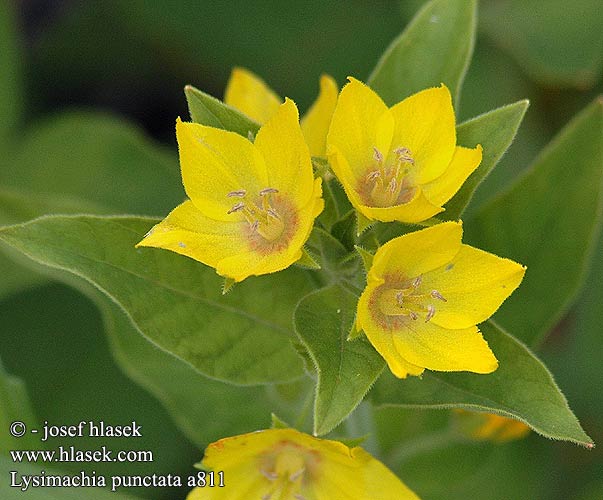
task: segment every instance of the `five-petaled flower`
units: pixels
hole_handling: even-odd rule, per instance
[[[249,499],[268,500],[332,500],[336,499],[391,500],[418,500],[417,496],[380,462],[359,447],[350,448],[340,442],[316,438],[292,429],[270,429],[223,439],[209,445],[201,466],[216,471],[223,471],[225,486],[221,488],[196,488],[188,495],[187,500],[245,500]]]
[[[283,100],[261,79],[250,71],[243,68],[234,68],[226,88],[224,102],[237,109],[259,124],[263,124],[274,115]],[[301,120],[301,127],[303,135],[312,156],[322,157],[326,155],[326,137],[337,100],[339,89],[334,79],[327,75],[322,75],[320,79],[320,89],[318,97]]]
[[[469,371],[477,373],[490,373],[497,369],[498,363],[476,325],[490,317],[521,282],[526,268],[514,262],[461,243],[462,225],[456,222],[446,222],[393,239],[378,249],[367,277],[367,285],[359,300],[357,311],[357,328],[363,330],[372,344],[387,362],[391,371],[399,378],[405,378],[408,374],[419,375],[426,369],[441,371]]]
[[[302,247],[309,236],[315,217],[322,211],[324,203],[321,197],[321,179],[314,179],[310,156],[299,126],[297,109],[293,101],[287,99],[260,129],[253,143],[238,134],[193,123],[184,123],[178,120],[176,128],[183,182],[189,200],[176,207],[164,220],[153,228],[137,246],[164,248],[190,257],[215,268],[220,275],[240,281],[250,276],[276,272],[289,266],[302,257]]]
[[[481,162],[483,149],[479,145],[473,149],[456,146],[455,118],[449,90],[445,85],[420,91],[390,108],[385,105],[378,95],[360,81],[350,78],[350,82],[342,90],[333,116],[327,139],[327,151],[332,168],[342,184],[353,206],[368,219],[382,221],[421,222],[443,211],[442,207],[456,193],[467,178]]]

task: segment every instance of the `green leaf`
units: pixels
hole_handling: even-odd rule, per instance
[[[239,387],[210,379],[200,374],[188,364],[153,345],[139,333],[122,311],[114,305],[109,304],[105,297],[96,303],[101,307],[105,327],[115,359],[119,365],[129,378],[152,394],[167,410],[176,424],[199,448],[203,448],[210,443],[226,436],[241,434],[266,427],[270,413],[273,409],[274,403],[268,396],[265,387]]]
[[[570,441],[589,448],[593,446],[592,440],[585,434],[576,418],[569,408],[566,400],[547,369],[525,346],[490,321],[479,326],[499,362],[499,368],[491,374],[425,372],[422,378],[412,377],[402,380],[396,379],[389,373],[381,378],[370,393],[370,397],[374,404],[418,408],[460,408],[494,413],[520,420],[542,435],[553,439]]]
[[[295,264],[303,268],[315,270],[319,270],[321,267],[314,257],[309,253],[307,249],[302,248],[302,256]]]
[[[372,266],[374,255],[360,246],[355,246],[355,248],[357,252],[360,256],[362,260],[364,268],[367,274]]]
[[[24,382],[19,378],[6,373],[0,359],[0,428],[2,431],[0,434],[0,454],[8,455],[9,450],[20,449],[40,449],[40,443],[36,436],[29,431],[33,428],[37,428],[37,423],[27,392]],[[26,426],[26,433],[21,437],[13,437],[9,431],[10,427],[13,422],[23,422]]]
[[[328,433],[350,414],[362,400],[371,386],[383,369],[384,361],[365,338],[350,342],[346,340],[354,320],[357,297],[336,285],[313,293],[301,300],[294,314],[296,332],[307,349],[315,365],[318,375],[315,404],[314,421],[314,434],[321,435]]]
[[[447,220],[456,220],[460,218],[470,201],[473,194],[479,185],[497,164],[512,142],[522,121],[529,103],[526,99],[509,105],[504,106],[469,120],[457,126],[457,143],[466,147],[474,147],[480,143],[483,148],[483,156],[481,164],[469,177],[458,192],[446,205],[446,210],[441,216]]]
[[[293,269],[267,276],[247,279],[224,297],[221,293],[221,279],[213,270],[197,262],[168,251],[148,248],[134,249],[134,245],[157,220],[121,217],[114,218],[77,216],[43,218],[24,224],[1,229],[0,238],[37,262],[72,273],[94,284],[122,307],[142,333],[163,349],[185,360],[202,373],[210,377],[239,384],[257,384],[289,381],[303,374],[302,363],[291,344],[291,314],[297,301],[310,290],[305,271]]]
[[[473,52],[476,24],[476,0],[432,0],[419,11],[400,36],[393,41],[381,58],[368,79],[368,83],[381,97],[387,105],[391,106],[412,94],[423,89],[445,83],[456,101]]]
[[[496,317],[499,322],[528,344],[537,344],[559,320],[574,300],[582,285],[591,257],[597,233],[600,229],[603,206],[603,100],[599,99],[589,106],[565,127],[541,154],[529,171],[504,193],[482,208],[467,226],[467,239],[481,248],[518,261],[528,267],[522,286],[504,303]]]
[[[20,148],[0,170],[0,184],[3,188],[19,191],[43,199],[54,197],[73,201],[86,200],[79,211],[87,211],[93,205],[105,212],[137,213],[162,215],[167,213],[185,197],[179,177],[176,155],[155,144],[142,134],[139,129],[125,122],[103,114],[86,112],[71,112],[41,123],[27,133],[19,144]]]
[[[185,87],[185,93],[188,104],[190,116],[193,121],[200,124],[235,132],[247,138],[251,132],[254,136],[259,129],[260,125],[250,119],[244,114],[232,107],[192,86],[189,85]]]
[[[571,86],[582,90],[595,85],[603,67],[603,13],[600,0],[574,0],[568,10],[566,0],[548,0],[544,2],[537,0],[508,0],[503,2],[483,2],[480,22],[484,32],[489,36],[502,48],[510,53],[528,75],[548,87]]]
[[[9,147],[10,140],[15,134],[15,128],[21,117],[22,108],[20,58],[17,46],[15,2],[3,2],[0,6],[0,49],[0,117],[0,149],[5,155]]]

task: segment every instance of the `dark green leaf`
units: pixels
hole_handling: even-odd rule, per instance
[[[602,189],[603,173],[603,100],[599,99],[588,107],[566,126],[542,153],[530,170],[506,192],[481,209],[474,220],[467,224],[467,239],[481,248],[515,260],[527,266],[526,276],[521,286],[505,303],[497,314],[498,321],[520,338],[530,344],[538,343],[546,332],[555,325],[571,304],[583,283],[595,243],[594,238],[600,228],[603,205]]]
[[[382,98],[390,106],[418,91],[444,83],[448,86],[453,97],[456,101],[471,58],[475,37],[476,15],[476,0],[432,0],[421,9],[399,37],[393,41],[380,60],[368,79],[368,83]]]
[[[15,2],[1,2],[0,9],[0,115],[0,150],[4,156],[9,148],[10,139],[15,136],[16,126],[21,117],[22,106],[20,64],[21,59],[17,46]]]
[[[185,93],[189,108],[189,111],[192,121],[208,126],[219,128],[237,133],[247,138],[250,133],[255,135],[259,129],[259,125],[234,108],[225,104],[221,101],[189,85],[185,87]]]
[[[371,392],[370,397],[375,404],[417,408],[460,408],[495,413],[520,420],[542,435],[554,439],[570,441],[591,448],[593,441],[585,434],[547,368],[523,345],[491,322],[480,325],[483,334],[499,361],[499,368],[491,374],[425,372],[422,378],[411,377],[400,381],[388,373],[379,380]]]
[[[303,374],[302,363],[291,344],[291,315],[297,300],[310,291],[305,271],[293,269],[267,276],[247,279],[224,297],[221,292],[221,279],[214,271],[192,260],[164,250],[145,248],[135,250],[134,246],[157,220],[138,218],[75,217],[47,217],[24,224],[1,229],[0,238],[37,262],[75,274],[94,284],[119,304],[130,317],[141,332],[159,346],[190,363],[196,369],[210,377],[240,384],[258,384],[291,380]]]
[[[328,433],[352,412],[361,401],[384,367],[384,361],[364,337],[348,342],[347,338],[355,317],[357,297],[339,287],[334,286],[313,293],[302,299],[295,312],[294,319],[295,327],[298,335],[306,347],[316,367],[318,378],[315,403],[314,426],[314,434],[321,435]]]
[[[456,220],[460,218],[470,201],[473,194],[478,186],[496,165],[511,144],[522,121],[529,103],[526,99],[516,103],[499,108],[467,121],[457,126],[457,144],[467,147],[474,147],[480,143],[483,148],[483,156],[481,164],[470,176],[457,193],[446,205],[446,210],[441,217],[447,220]]]

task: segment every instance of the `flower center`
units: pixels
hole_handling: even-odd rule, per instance
[[[393,164],[386,164],[384,156],[377,148],[373,148],[375,165],[369,172],[364,180],[363,190],[367,202],[376,207],[389,207],[408,202],[412,197],[414,190],[413,186],[410,184],[408,176],[415,164],[411,151],[405,147],[399,147],[394,150],[396,158]]]
[[[406,317],[416,321],[421,316],[425,315],[425,322],[431,321],[436,312],[436,308],[434,304],[437,301],[448,301],[436,290],[432,290],[427,293],[420,290],[423,278],[419,276],[404,283],[399,287],[392,288],[388,288],[381,293],[378,300],[378,306],[382,314],[387,316],[402,317]]]
[[[284,224],[282,219],[271,203],[271,195],[278,193],[277,189],[268,187],[259,191],[259,196],[255,199],[258,201],[252,201],[248,199],[246,190],[233,191],[227,194],[227,197],[241,199],[226,213],[231,214],[237,212],[242,212],[250,226],[251,230],[258,234],[267,241],[271,242],[276,240],[280,237],[284,230]]]
[[[318,460],[314,453],[306,450],[290,442],[281,442],[273,450],[262,457],[260,472],[270,483],[268,492],[262,496],[262,500],[307,500],[300,492],[304,482]]]

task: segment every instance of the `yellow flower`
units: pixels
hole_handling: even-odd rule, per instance
[[[524,438],[530,432],[530,428],[526,424],[514,419],[490,413],[483,413],[458,410],[455,413],[460,421],[458,423],[462,432],[472,439],[483,441],[492,441],[496,443],[503,443]]]
[[[359,447],[350,448],[337,441],[319,439],[292,429],[270,429],[223,439],[212,444],[207,448],[202,465],[216,472],[223,470],[224,488],[196,488],[188,495],[187,500],[247,500],[251,499],[280,500],[418,500],[417,496],[380,462]]]
[[[258,123],[263,124],[276,112],[282,100],[264,81],[251,72],[243,68],[234,68],[226,88],[225,97],[225,103],[239,110]],[[326,137],[337,100],[339,90],[337,84],[333,78],[327,75],[322,75],[320,81],[320,92],[316,100],[300,122],[303,134],[310,151],[311,156],[326,156]]]
[[[183,183],[189,200],[178,206],[159,224],[155,226],[137,246],[160,247],[185,255],[215,268],[220,275],[241,281],[249,276],[275,272],[290,266],[302,256],[302,247],[309,235],[315,218],[322,210],[324,203],[321,197],[321,180],[313,178],[311,160],[298,123],[298,111],[293,101],[287,99],[268,122],[259,130],[254,143],[235,133],[193,123],[177,121],[176,130],[178,140]]]
[[[357,328],[363,330],[374,347],[385,359],[394,375],[404,379],[408,374],[419,375],[426,369],[441,371],[469,371],[479,373],[492,373],[498,366],[497,360],[475,325],[489,318],[521,282],[526,268],[514,262],[461,243],[462,227],[460,222],[446,222],[393,239],[381,247],[376,253],[367,277],[367,285],[359,300],[357,311]]]
[[[378,95],[358,80],[350,78],[350,82],[342,89],[332,120],[327,139],[327,151],[332,168],[342,184],[353,206],[367,218],[373,220],[415,223],[425,220],[443,211],[442,205],[452,198],[467,178],[481,163],[482,146],[472,149],[456,146],[455,118],[449,90],[445,85],[424,90],[413,95],[388,109]]]

